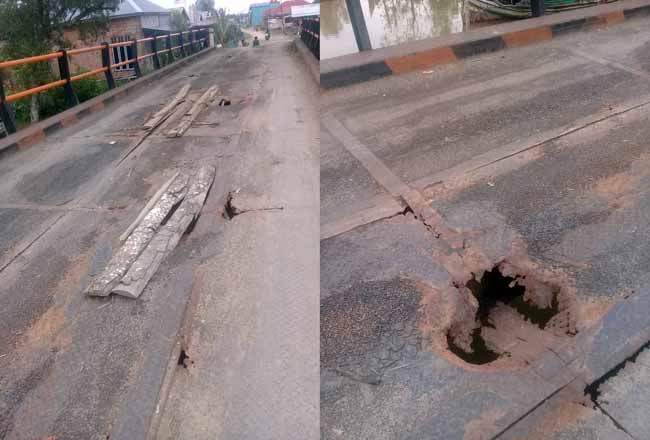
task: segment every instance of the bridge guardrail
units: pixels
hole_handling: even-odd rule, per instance
[[[320,60],[320,23],[319,18],[311,19],[303,19],[301,28],[300,33],[300,38],[317,60]]]
[[[143,75],[140,65],[141,61],[152,57],[154,69],[158,69],[162,66],[160,55],[167,54],[167,64],[172,63],[176,58],[174,52],[179,51],[182,58],[209,47],[208,27],[181,32],[169,32],[165,35],[158,36],[113,43],[103,43],[99,45],[90,47],[60,51],[16,60],[11,60],[0,62],[0,123],[9,134],[15,133],[17,129],[10,103],[56,87],[64,87],[68,109],[80,103],[71,84],[76,81],[93,76],[104,74],[109,89],[115,89],[116,85],[112,70],[125,65],[133,65],[136,78]],[[58,60],[59,80],[8,95],[5,94],[3,70],[27,64],[42,62],[51,62]],[[75,75],[70,75],[70,57],[90,52],[100,52],[102,67]],[[131,47],[132,59],[114,63],[111,54],[111,50],[117,47]],[[149,51],[143,46],[143,53],[139,56],[139,47],[149,42]],[[165,48],[160,50],[158,44],[159,40],[165,40]],[[189,34],[189,38],[186,42],[183,37]],[[176,46],[171,46],[175,38]]]

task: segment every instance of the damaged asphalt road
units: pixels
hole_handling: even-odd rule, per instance
[[[163,411],[171,377],[181,366],[178,359],[184,354],[183,366],[200,363],[199,353],[185,350],[191,336],[193,303],[212,273],[222,270],[211,265],[228,244],[228,236],[240,234],[243,224],[223,217],[228,192],[243,187],[242,193],[271,194],[295,218],[304,206],[317,206],[317,190],[308,189],[309,202],[286,194],[258,179],[273,161],[290,162],[284,151],[274,151],[256,137],[255,130],[265,130],[266,139],[278,139],[268,135],[268,122],[253,109],[273,107],[278,115],[283,115],[273,94],[274,78],[291,76],[304,87],[293,95],[301,106],[309,93],[298,60],[284,42],[254,50],[250,49],[216,50],[135,94],[85,118],[75,125],[58,131],[43,142],[0,161],[0,217],[5,222],[0,234],[0,390],[0,439],[133,439],[158,438],[154,415]],[[198,221],[164,260],[137,300],[113,295],[101,298],[85,296],[83,292],[121,246],[120,237],[154,193],[177,172],[205,165],[212,166],[218,171]],[[173,99],[185,84],[191,85],[187,100],[179,105],[177,113],[182,116],[196,100],[211,89],[214,100],[202,102],[200,112],[192,115],[192,125],[184,124],[178,137],[168,138],[164,134],[180,120],[173,115],[151,133],[143,137],[143,124]],[[302,160],[297,168],[310,172],[304,161],[314,157],[313,145],[303,141],[291,157]],[[313,215],[313,252],[317,260],[317,216]],[[289,130],[293,120],[275,120],[271,123]],[[243,428],[220,422],[219,427],[235,433]],[[220,289],[200,293],[214,299],[224,293]],[[241,272],[231,257],[228,272]],[[261,252],[265,246],[245,246]],[[294,274],[294,285],[304,279]],[[230,105],[218,105],[226,96]],[[310,344],[317,348],[317,333]],[[248,407],[249,415],[260,410]],[[307,420],[295,417],[296,425]],[[287,180],[296,174],[284,172]],[[256,267],[249,260],[245,268]],[[309,131],[309,140],[318,137]]]
[[[650,339],[648,268],[650,262],[648,120],[650,87],[645,76],[622,70],[610,61],[647,71],[647,19],[613,28],[568,36],[532,47],[514,49],[439,68],[435,75],[410,74],[329,91],[323,95],[321,157],[321,228],[329,232],[321,244],[321,437],[327,439],[624,439],[649,437],[638,414],[649,405],[632,390],[648,381],[642,349]],[[590,59],[564,49],[568,44],[590,55]]]

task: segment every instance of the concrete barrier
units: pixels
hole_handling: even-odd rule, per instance
[[[320,62],[320,85],[325,88],[339,87],[392,75],[397,75],[424,69],[437,65],[455,62],[472,56],[546,41],[569,32],[588,30],[597,27],[614,25],[629,19],[650,15],[650,0],[626,0],[615,3],[606,4],[539,17],[490,26],[471,31],[434,38],[410,42],[394,46],[327,59]]]
[[[320,75],[319,62],[303,42],[300,38],[295,38],[294,43],[297,49],[311,73],[317,83],[320,83]]]

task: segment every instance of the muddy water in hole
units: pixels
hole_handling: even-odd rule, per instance
[[[434,37],[463,31],[463,0],[360,0],[373,49],[390,46],[410,41]],[[321,59],[325,59],[357,52],[357,47],[345,0],[322,0],[321,5]]]

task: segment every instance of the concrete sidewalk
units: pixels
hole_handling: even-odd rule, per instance
[[[321,230],[329,231],[321,242],[321,436],[328,439],[474,438],[528,438],[532,425],[519,425],[541,404],[572,389],[589,402],[589,386],[606,377],[650,339],[650,323],[646,311],[650,301],[646,266],[650,263],[648,222],[648,108],[650,104],[649,21],[640,19],[607,29],[564,37],[534,46],[486,55],[423,72],[382,79],[324,93],[321,100]],[[508,271],[516,278],[555,293],[552,328],[529,324],[540,317],[520,308],[528,324],[511,315],[511,304],[489,312],[490,325],[474,321],[472,299],[466,283],[488,271]],[[544,438],[627,438],[614,404],[596,415],[593,435],[562,434],[568,422]],[[463,326],[476,325],[487,347],[484,355],[473,357],[461,347]],[[523,299],[545,311],[535,289]],[[480,352],[479,339],[469,334],[473,344],[469,350]],[[507,338],[516,333],[520,341]]]

